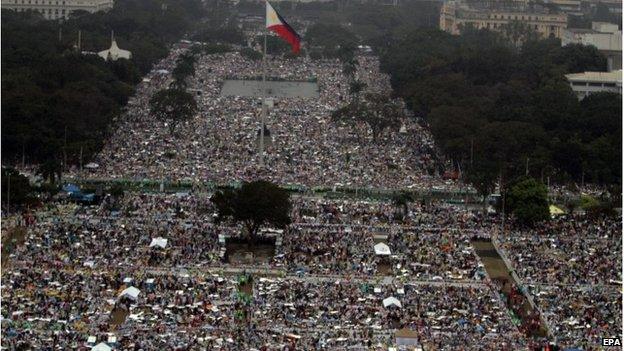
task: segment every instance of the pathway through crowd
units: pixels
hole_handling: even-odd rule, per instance
[[[525,295],[521,293],[521,287],[517,285],[511,274],[511,270],[499,254],[492,242],[488,239],[478,239],[471,242],[477,254],[480,258],[490,278],[495,282],[499,283],[499,293],[503,294],[503,299],[506,303],[514,318],[517,318],[520,324],[519,329],[529,337],[543,337],[548,334],[547,330],[543,323],[539,317],[539,313],[533,308]]]

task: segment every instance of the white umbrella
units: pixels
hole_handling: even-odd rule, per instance
[[[401,303],[399,300],[394,297],[389,297],[383,300],[383,306],[387,308],[388,307],[392,305],[394,305],[400,308],[402,307]]]
[[[127,296],[128,297],[133,300],[137,300],[140,292],[140,290],[135,287],[131,286],[131,287],[125,289],[120,293],[119,297]]]
[[[157,246],[161,248],[165,248],[167,245],[168,240],[164,238],[160,237],[157,237],[152,239],[150,244],[149,247],[153,247]]]
[[[383,255],[387,256],[391,254],[390,249],[385,243],[379,243],[374,246],[374,250],[376,255]]]
[[[103,342],[102,342],[98,344],[91,349],[93,351],[110,351],[113,349],[105,343]]]

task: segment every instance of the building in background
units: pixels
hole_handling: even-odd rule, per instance
[[[113,0],[1,0],[1,7],[4,9],[10,9],[18,12],[33,11],[41,13],[44,18],[49,20],[62,19],[67,19],[72,12],[80,10],[92,13],[99,11],[106,11],[112,8],[114,3]]]
[[[476,7],[472,2],[470,5],[462,1],[449,1],[444,4],[441,9],[440,20],[440,29],[441,29],[453,34],[460,34],[460,27],[471,26],[477,29],[488,29],[496,31],[502,30],[509,23],[515,21],[523,23],[528,25],[543,38],[552,37],[561,38],[563,34],[563,30],[567,27],[567,15],[563,13],[551,13],[546,7],[524,5],[523,1],[515,2],[513,6],[492,6],[490,2],[486,2],[482,4],[483,6]]]
[[[623,0],[583,0],[587,5],[587,7],[591,9],[596,8],[599,4],[603,4],[604,5],[608,8],[611,13],[617,14],[621,14],[622,12]]]
[[[544,4],[550,4],[555,6],[562,12],[567,14],[579,16],[583,15],[583,0],[544,0]]]
[[[599,92],[612,92],[622,94],[622,70],[607,72],[589,72],[569,74],[565,76],[569,82],[572,89],[577,96],[579,100],[581,100],[591,94]]]
[[[615,24],[600,22],[592,22],[592,29],[585,29],[569,28],[565,30],[562,39],[562,45],[575,44],[591,45],[597,48],[601,53],[607,57],[608,67],[609,71],[622,69],[622,32]]]

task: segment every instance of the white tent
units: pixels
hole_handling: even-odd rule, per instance
[[[389,297],[383,300],[383,306],[387,308],[388,307],[392,305],[394,305],[400,308],[402,307],[401,303],[399,300],[394,297]]]
[[[105,343],[103,342],[102,342],[98,344],[91,349],[93,351],[110,351],[113,349]]]
[[[149,246],[150,248],[153,247],[157,246],[161,248],[165,248],[167,245],[168,240],[164,238],[160,237],[157,237],[152,239],[150,244]]]
[[[137,300],[140,292],[140,290],[135,287],[131,286],[131,287],[125,289],[120,293],[119,297],[121,297],[125,296],[133,300]]]
[[[386,256],[391,254],[390,248],[384,243],[379,243],[374,246],[374,250],[376,255],[386,255]]]
[[[87,164],[86,163],[85,168],[90,169],[95,169],[99,168],[99,164],[92,162]]]
[[[118,47],[115,39],[113,35],[111,35],[111,47],[107,50],[105,50],[98,52],[98,56],[102,57],[105,60],[110,60],[115,61],[120,58],[129,59],[133,56],[130,51],[121,49]]]

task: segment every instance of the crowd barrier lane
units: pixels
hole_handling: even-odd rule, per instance
[[[281,269],[276,269],[268,266],[259,268],[258,266],[234,266],[212,265],[200,267],[181,266],[171,267],[160,267],[138,266],[127,264],[116,268],[125,268],[129,271],[136,271],[143,276],[147,274],[158,275],[179,274],[184,273],[194,277],[203,277],[208,274],[233,275],[246,273],[259,274],[263,274],[269,276],[277,276],[274,278],[285,278],[295,280],[314,282],[332,281],[336,281],[356,283],[365,283],[383,285],[412,285],[445,286],[488,288],[486,281],[470,280],[432,280],[402,279],[392,276],[380,276],[354,275],[348,276],[333,274],[328,274],[300,275]],[[56,269],[71,273],[77,273],[85,275],[100,274],[114,271],[113,269],[99,268],[98,267],[90,268],[85,267],[75,268],[71,266],[61,266]],[[33,268],[32,263],[24,261],[13,262],[12,269],[28,269],[32,271],[44,271],[49,268]]]
[[[541,309],[535,302],[532,296],[520,278],[516,273],[514,267],[511,262],[506,255],[504,251],[500,248],[498,244],[497,235],[493,235],[491,242],[493,246],[499,255],[502,259],[515,282],[516,286],[520,287],[521,291],[533,309],[538,311],[541,320],[546,329],[547,333],[549,337],[554,338],[553,329],[550,324],[544,313]]]
[[[290,192],[302,194],[333,196],[349,198],[372,198],[389,199],[399,194],[409,193],[417,199],[438,198],[444,200],[463,200],[467,199],[475,203],[481,203],[481,199],[474,189],[463,188],[458,185],[445,189],[436,189],[431,187],[413,188],[382,188],[331,186],[317,186],[313,187],[297,184],[283,184],[282,187]],[[242,183],[238,182],[217,183],[208,181],[195,181],[188,179],[175,180],[149,179],[109,178],[88,178],[72,175],[64,177],[64,181],[89,186],[109,186],[115,184],[119,185],[129,190],[136,190],[160,192],[161,183],[165,190],[171,192],[194,189],[204,189],[213,190],[229,188],[239,188]]]

